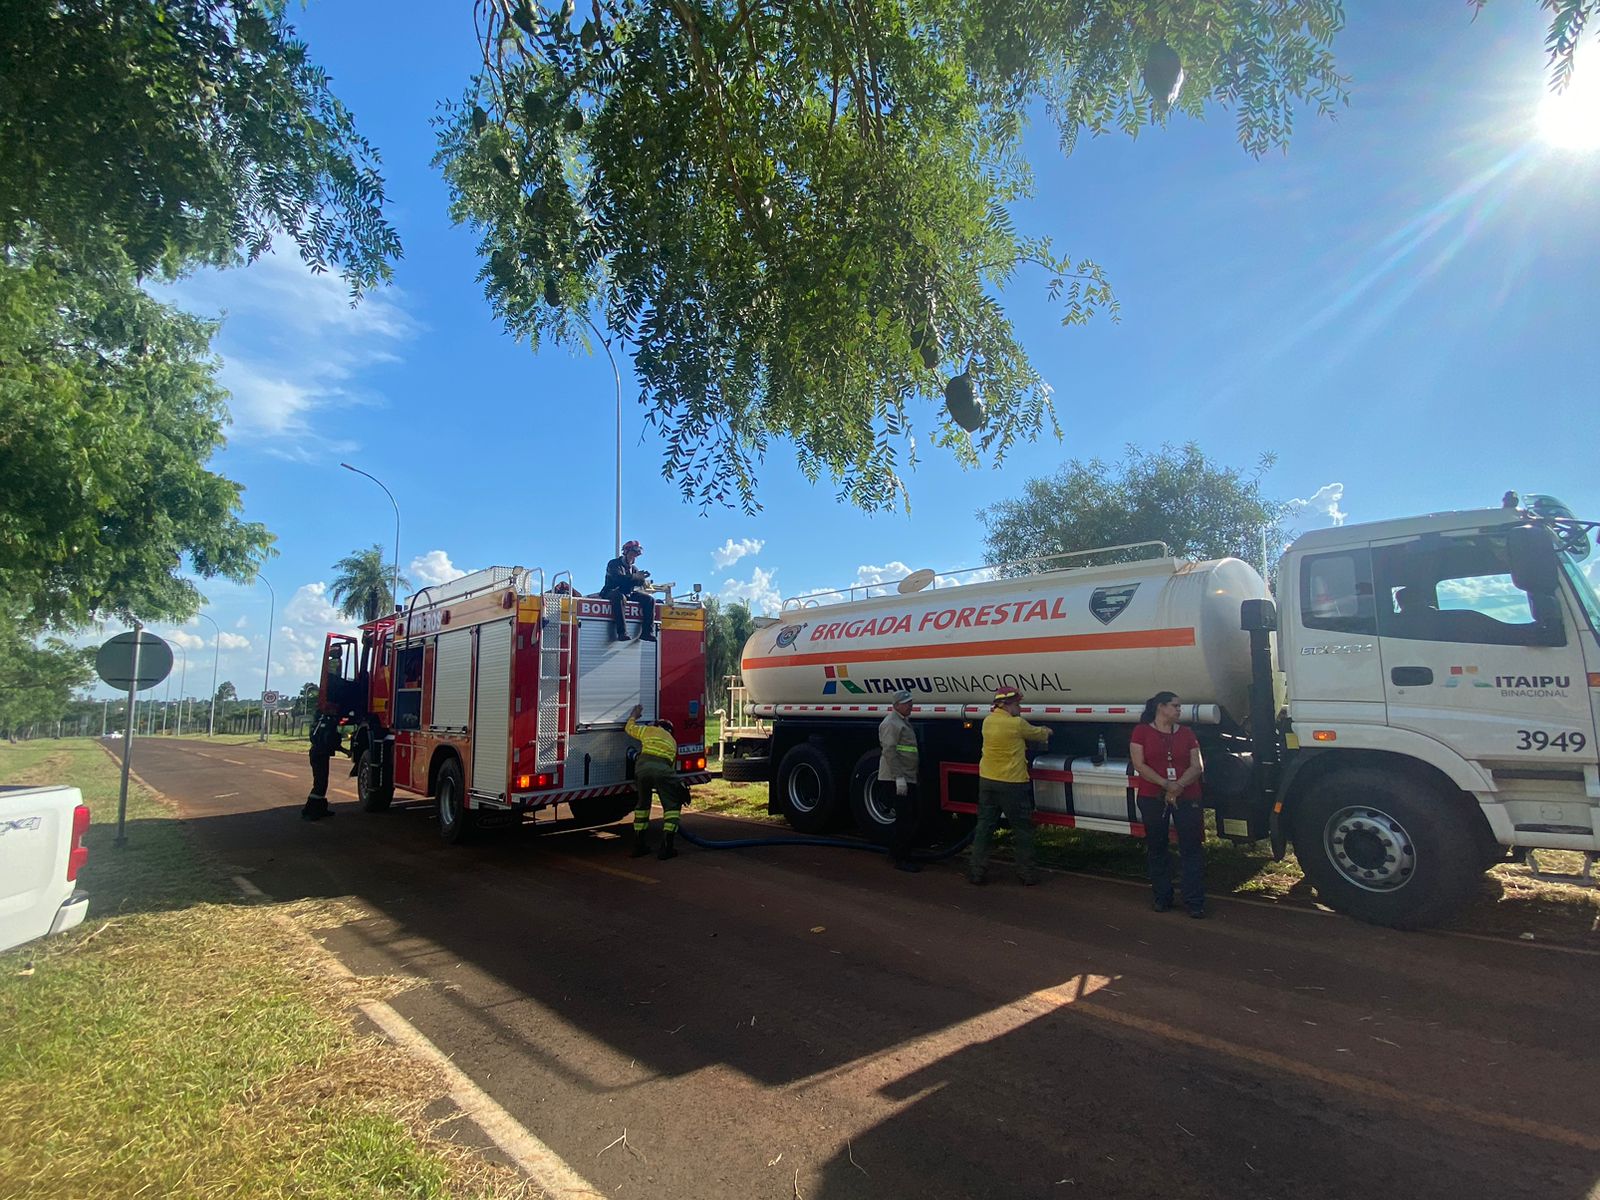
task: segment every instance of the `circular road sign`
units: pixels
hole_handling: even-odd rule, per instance
[[[134,686],[141,691],[151,688],[167,678],[173,663],[172,651],[163,639],[146,631],[117,634],[99,648],[96,659],[97,673],[105,683],[122,691]],[[133,678],[135,638],[139,644],[137,680]]]

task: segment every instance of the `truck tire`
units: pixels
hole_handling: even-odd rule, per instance
[[[1294,807],[1292,826],[1296,857],[1324,905],[1368,923],[1404,929],[1426,928],[1448,918],[1472,896],[1482,875],[1482,854],[1470,812],[1442,788],[1406,775],[1369,766],[1335,772],[1315,782]]]
[[[781,761],[777,776],[779,810],[792,827],[803,834],[822,834],[831,827],[839,807],[840,793],[829,756],[820,748],[807,743],[790,748]]]
[[[730,783],[765,782],[769,780],[771,773],[771,761],[769,757],[730,758],[723,762],[721,768],[723,780]]]
[[[387,787],[375,786],[375,782],[381,777],[381,768],[372,751],[370,747],[362,752],[358,761],[356,776],[359,808],[368,812],[379,812],[387,810],[392,803],[394,792],[392,784]]]
[[[440,767],[435,784],[435,795],[438,814],[440,838],[448,845],[457,845],[466,840],[472,831],[474,814],[467,808],[463,778],[459,763],[452,757]]]
[[[573,817],[579,826],[594,827],[612,824],[632,814],[635,808],[635,797],[632,793],[613,796],[603,796],[571,801],[569,805]]]
[[[849,787],[849,807],[857,831],[867,840],[876,845],[885,846],[890,845],[896,813],[893,795],[887,801],[879,800],[876,790],[880,751],[872,750],[863,754],[852,772]]]

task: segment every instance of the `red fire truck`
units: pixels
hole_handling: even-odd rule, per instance
[[[686,784],[706,782],[704,612],[698,601],[667,598],[656,608],[657,641],[640,638],[641,607],[627,602],[628,640],[612,640],[612,601],[574,595],[565,572],[547,582],[540,570],[498,566],[422,590],[397,612],[362,625],[358,636],[327,634],[318,710],[351,720],[360,806],[369,812],[388,809],[396,791],[436,799],[442,840],[459,843],[486,814],[503,814],[506,820],[566,803],[577,826],[611,823],[634,808],[633,745],[622,728],[633,705],[643,705],[644,719],[669,721],[678,742],[678,771]]]

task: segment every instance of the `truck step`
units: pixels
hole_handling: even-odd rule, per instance
[[[1596,878],[1595,868],[1600,855],[1595,852],[1583,852],[1584,862],[1582,870],[1578,872],[1566,872],[1548,871],[1541,868],[1537,857],[1540,851],[1528,848],[1523,854],[1523,861],[1532,877],[1541,881],[1583,887],[1600,888],[1600,878]]]

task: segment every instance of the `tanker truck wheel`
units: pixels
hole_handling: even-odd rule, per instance
[[[879,798],[875,787],[881,751],[873,750],[862,755],[852,772],[849,788],[849,806],[857,831],[874,845],[885,846],[890,844],[896,811],[892,794],[887,800]]]
[[[1480,849],[1475,833],[1476,812],[1444,788],[1401,772],[1364,767],[1335,772],[1314,783],[1294,808],[1293,835],[1296,857],[1324,905],[1369,923],[1407,929],[1425,928],[1448,918],[1473,895],[1481,878]]]
[[[840,802],[840,794],[833,767],[824,751],[810,744],[801,744],[790,749],[782,758],[776,779],[780,811],[791,826],[803,834],[822,834],[831,827]]]

